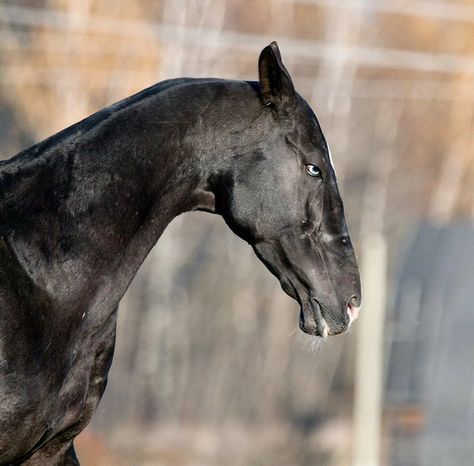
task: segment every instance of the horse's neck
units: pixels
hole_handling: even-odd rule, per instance
[[[107,295],[112,307],[117,303],[138,268],[169,222],[182,211],[191,209],[196,180],[182,176],[185,163],[189,173],[199,172],[190,168],[190,160],[184,161],[166,142],[168,134],[158,134],[147,127],[146,108],[140,116],[121,113],[86,131],[82,131],[80,125],[69,136],[50,140],[44,149],[34,147],[11,162],[0,167],[1,193],[1,235],[5,237],[29,277],[55,301],[66,307],[77,301],[100,301]]]
[[[212,202],[203,192],[202,185],[212,174],[223,170],[223,166],[240,149],[248,151],[257,140],[248,131],[251,122],[256,121],[261,110],[255,89],[243,82],[194,82],[168,89],[163,93],[144,92],[142,98],[133,97],[100,112],[23,153],[0,168],[0,236],[5,236],[30,278],[56,300],[68,306],[69,302],[100,301],[106,294],[111,304],[118,302],[138,268],[169,222],[181,212],[198,208],[212,210]],[[246,147],[242,148],[242,131],[246,131]]]

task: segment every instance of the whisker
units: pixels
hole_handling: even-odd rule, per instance
[[[323,339],[319,337],[313,337],[311,345],[311,350],[313,353],[317,353],[322,347],[323,341]]]
[[[303,348],[307,351],[309,351],[314,354],[316,354],[322,348],[324,339],[320,337],[316,336],[312,336],[302,333],[298,335],[298,339],[301,343]]]
[[[288,335],[288,337],[289,337],[295,333],[298,328],[298,324]]]

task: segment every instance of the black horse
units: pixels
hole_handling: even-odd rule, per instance
[[[78,465],[72,440],[87,425],[104,391],[113,354],[118,304],[141,263],[172,219],[185,211],[200,210],[220,214],[234,233],[249,243],[267,268],[279,279],[283,290],[301,305],[300,326],[304,332],[323,337],[344,332],[357,315],[360,304],[359,276],[328,147],[313,111],[295,90],[275,42],[263,49],[259,61],[259,83],[214,79],[178,79],[165,81],[106,108],[0,164],[0,465]]]

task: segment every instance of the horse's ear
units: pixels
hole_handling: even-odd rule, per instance
[[[277,42],[273,42],[263,49],[259,58],[259,79],[260,83],[262,100],[264,105],[276,104],[294,95],[295,91],[293,83],[289,73],[283,64]]]

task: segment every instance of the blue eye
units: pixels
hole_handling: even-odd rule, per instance
[[[307,174],[312,177],[321,177],[321,172],[319,168],[316,165],[312,164],[306,164],[306,166],[305,166]]]

